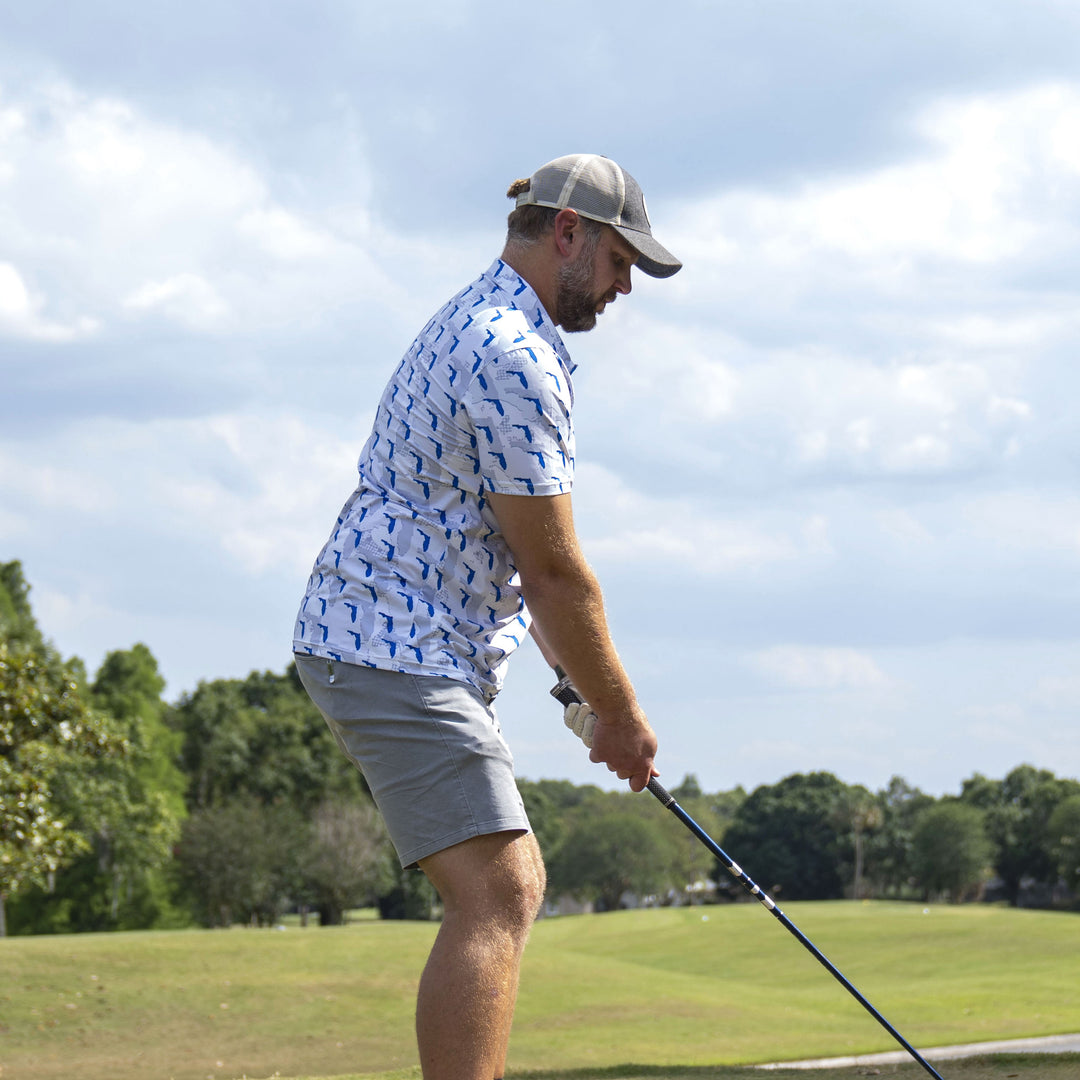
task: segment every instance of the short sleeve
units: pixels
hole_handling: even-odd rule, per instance
[[[572,394],[568,374],[553,349],[532,345],[487,357],[473,373],[461,402],[474,428],[483,490],[507,494],[546,495],[568,493],[572,487],[574,467],[574,445],[571,411]]]

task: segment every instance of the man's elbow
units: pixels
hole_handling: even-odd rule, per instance
[[[554,561],[523,570],[519,567],[522,591],[529,607],[541,605],[546,599],[557,600],[568,598],[587,599],[599,594],[599,587],[596,577],[584,560],[580,559]]]

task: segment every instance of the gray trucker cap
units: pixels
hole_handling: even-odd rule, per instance
[[[643,194],[636,180],[611,159],[594,154],[577,154],[557,158],[540,167],[527,182],[529,186],[516,195],[516,206],[535,205],[557,208],[572,208],[584,217],[610,225],[640,254],[637,265],[644,273],[657,278],[669,277],[681,269],[682,263],[653,237]]]

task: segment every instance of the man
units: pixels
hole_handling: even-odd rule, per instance
[[[599,585],[580,552],[570,508],[574,463],[572,364],[558,331],[589,331],[608,304],[631,291],[631,267],[656,277],[671,276],[682,265],[653,238],[640,187],[617,163],[594,154],[554,159],[507,193],[516,200],[503,253],[483,275],[452,298],[429,322],[403,357],[382,396],[359,466],[360,479],[315,565],[296,624],[294,647],[300,676],[344,752],[362,769],[404,867],[418,866],[435,885],[444,906],[443,922],[420,982],[416,1025],[425,1080],[495,1080],[503,1076],[521,954],[544,893],[544,865],[513,778],[512,760],[492,708],[508,657],[530,629],[550,663],[562,665],[591,706],[591,714],[575,718],[576,730],[590,729],[591,756],[640,792],[653,774],[657,742],[609,637]]]

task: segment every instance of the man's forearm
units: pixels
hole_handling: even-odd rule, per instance
[[[610,637],[600,588],[594,574],[583,561],[566,567],[558,573],[523,581],[524,598],[545,646],[542,650],[549,662],[554,658],[567,673],[598,716],[611,720],[639,713],[639,708],[631,684]]]

